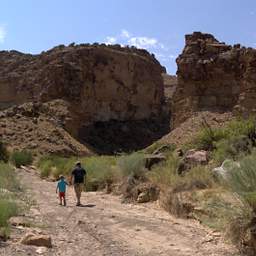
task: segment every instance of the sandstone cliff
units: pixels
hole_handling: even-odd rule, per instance
[[[163,135],[168,129],[168,113],[164,113],[164,89],[163,80],[161,75],[165,70],[154,57],[146,51],[133,48],[123,48],[119,46],[91,45],[82,45],[58,46],[49,51],[36,55],[25,54],[15,51],[0,51],[0,109],[4,110],[11,107],[29,102],[49,103],[56,100],[63,100],[67,109],[66,114],[59,118],[63,128],[75,138],[84,144],[88,144],[100,151],[112,152],[118,150],[134,150],[145,146]],[[15,145],[15,141],[9,137],[8,141]],[[61,104],[57,109],[62,109],[63,104]],[[3,137],[6,129],[2,129]]]
[[[231,111],[235,114],[247,115],[256,112],[256,49],[242,47],[238,45],[231,46],[224,43],[220,42],[211,35],[197,32],[190,35],[186,35],[185,47],[182,53],[177,59],[178,71],[177,70],[178,82],[177,88],[172,99],[172,104],[173,126],[177,127],[196,112],[201,111],[207,111],[223,113]]]

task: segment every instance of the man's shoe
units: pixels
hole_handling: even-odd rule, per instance
[[[77,203],[76,206],[81,206],[81,203]]]

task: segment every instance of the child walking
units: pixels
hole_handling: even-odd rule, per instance
[[[59,181],[58,181],[56,189],[56,192],[57,194],[59,190],[59,197],[60,203],[59,203],[61,206],[63,201],[63,205],[66,206],[66,199],[65,195],[66,191],[66,187],[68,184],[65,180],[64,176],[62,175],[59,176]]]

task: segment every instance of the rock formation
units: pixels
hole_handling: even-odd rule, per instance
[[[178,71],[177,70],[178,82],[177,88],[172,99],[172,104],[173,126],[177,127],[196,112],[201,111],[207,111],[223,113],[231,111],[235,114],[247,115],[256,112],[256,49],[242,47],[238,44],[233,46],[220,42],[211,35],[196,32],[190,35],[186,35],[185,47],[182,53],[177,59]]]
[[[165,70],[154,57],[144,50],[139,50],[135,48],[121,48],[120,46],[92,45],[81,45],[59,46],[38,55],[25,54],[15,51],[0,51],[0,111],[8,108],[30,102],[49,103],[54,102],[54,110],[51,116],[65,105],[66,110],[64,115],[59,116],[58,120],[64,129],[79,141],[101,151],[112,152],[118,150],[134,150],[148,145],[168,130],[168,113],[164,113],[164,89],[163,80],[161,75]],[[1,132],[5,139],[5,129],[2,128]],[[60,107],[57,102],[61,102]],[[9,136],[9,141],[13,140]]]

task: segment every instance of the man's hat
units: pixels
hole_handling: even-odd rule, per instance
[[[76,161],[75,165],[81,165],[81,162],[80,161]]]

